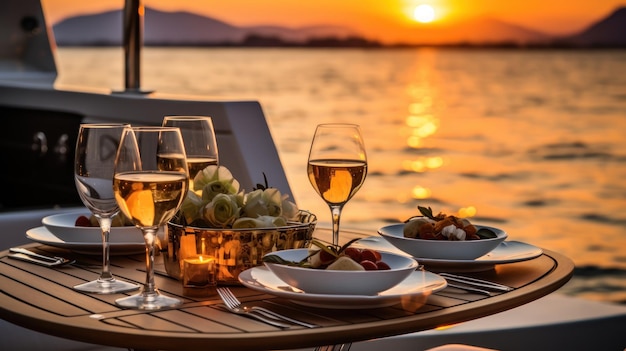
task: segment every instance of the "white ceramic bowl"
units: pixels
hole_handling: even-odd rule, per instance
[[[403,233],[404,223],[385,226],[379,229],[378,233],[391,244],[406,253],[414,257],[419,261],[420,258],[435,259],[460,260],[472,260],[482,256],[488,253],[494,249],[507,238],[507,233],[500,229],[486,226],[475,225],[478,230],[482,228],[488,229],[492,231],[496,234],[495,238],[472,240],[457,241],[441,240],[433,240],[406,238]]]
[[[102,241],[101,231],[99,227],[84,227],[75,225],[76,219],[82,215],[88,218],[92,215],[87,210],[80,212],[71,212],[47,216],[42,219],[42,224],[55,236],[66,242],[74,242],[79,243],[92,242],[97,243]],[[110,242],[121,243],[132,243],[143,242],[143,238],[139,229],[134,226],[125,226],[121,227],[112,227],[109,238]]]
[[[391,288],[403,281],[419,266],[415,260],[407,256],[385,252],[381,252],[382,261],[390,266],[391,270],[350,271],[344,270],[330,270],[306,268],[273,263],[264,263],[279,279],[291,286],[312,294],[363,295],[373,295]],[[289,261],[299,262],[309,255],[309,249],[300,249],[284,250],[271,253]]]

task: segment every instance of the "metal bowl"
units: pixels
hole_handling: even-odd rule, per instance
[[[216,258],[216,279],[219,284],[239,284],[238,277],[239,273],[250,268],[263,265],[262,258],[268,253],[281,250],[309,247],[317,221],[316,216],[310,212],[301,210],[298,215],[298,221],[289,222],[287,226],[271,228],[224,229],[192,227],[179,224],[174,220],[167,224],[162,245],[162,254],[167,274],[172,277],[181,280],[183,260],[188,257],[199,255]]]

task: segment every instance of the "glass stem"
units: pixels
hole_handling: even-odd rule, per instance
[[[332,217],[332,236],[333,234],[332,241],[333,245],[339,245],[339,235],[340,217],[343,205],[332,205],[330,206]]]
[[[95,216],[98,220],[101,229],[102,239],[102,270],[99,279],[101,281],[109,281],[114,279],[110,271],[110,253],[109,238],[111,227],[112,221],[110,217],[103,217]]]
[[[144,239],[146,246],[146,279],[144,284],[144,288],[142,294],[145,296],[153,296],[158,294],[155,286],[154,275],[154,244],[158,228],[142,228]]]

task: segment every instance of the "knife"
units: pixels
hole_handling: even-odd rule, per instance
[[[463,290],[469,292],[477,293],[480,294],[488,296],[494,296],[492,295],[494,294],[489,291],[468,286],[455,284],[451,283],[448,283],[447,286],[450,287]]]
[[[439,273],[439,275],[443,277],[447,280],[474,286],[479,287],[495,290],[504,291],[510,291],[514,290],[514,288],[504,285],[493,282],[483,280],[464,276],[460,276],[447,273]]]

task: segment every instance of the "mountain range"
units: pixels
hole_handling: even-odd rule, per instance
[[[290,28],[278,26],[260,26],[238,27],[219,20],[187,12],[165,12],[150,8],[146,8],[144,19],[144,45],[208,45],[240,43],[252,35],[267,37],[278,37],[286,41],[303,42],[309,38],[320,37],[344,37],[357,35],[348,28],[337,26],[315,26],[296,28]],[[122,45],[122,10],[115,10],[96,14],[85,15],[68,18],[53,26],[54,35],[58,45]]]
[[[575,35],[556,39],[557,43],[559,42],[575,46],[596,47],[626,47],[626,7],[621,7],[605,18],[593,24],[583,31]]]
[[[144,19],[144,46],[214,46],[218,45],[239,46],[382,46],[379,42],[364,37],[348,27],[323,25],[294,28],[279,26],[235,26],[220,20],[188,12],[166,12],[147,7]],[[432,45],[436,44],[451,45],[488,45],[509,44],[519,46],[548,46],[552,45],[572,47],[626,47],[626,7],[622,7],[580,32],[567,36],[557,37],[538,31],[489,18],[474,19],[452,25],[416,29],[411,33],[412,41],[394,45]],[[122,44],[122,10],[116,10],[101,13],[71,17],[60,22],[53,26],[53,31],[58,46],[118,46]]]

